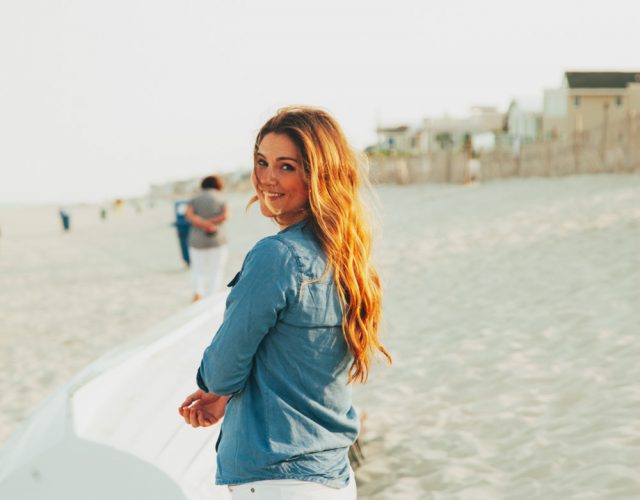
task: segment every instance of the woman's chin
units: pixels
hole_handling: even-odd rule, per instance
[[[263,216],[271,218],[275,217],[278,215],[278,211],[270,208],[265,204],[262,201],[260,204],[260,209]]]

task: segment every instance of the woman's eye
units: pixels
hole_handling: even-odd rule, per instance
[[[262,167],[266,167],[267,165],[266,161],[262,159],[257,159],[256,162],[257,165]]]
[[[295,167],[290,164],[286,163],[284,165],[283,163],[281,167],[283,170],[290,171],[294,171],[295,169]]]

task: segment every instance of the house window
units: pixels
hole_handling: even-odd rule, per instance
[[[622,106],[623,100],[622,96],[616,96],[615,99],[615,103],[618,107]]]
[[[579,107],[581,102],[581,97],[579,96],[575,96],[574,99],[574,105],[575,107]]]

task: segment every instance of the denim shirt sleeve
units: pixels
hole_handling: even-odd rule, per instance
[[[298,271],[294,255],[285,243],[273,237],[259,241],[246,257],[240,274],[227,299],[223,322],[203,356],[198,373],[197,380],[199,387],[207,392],[223,395],[229,395],[242,391],[251,371],[254,356],[263,338],[277,323],[279,316],[291,301],[295,300],[297,293]]]

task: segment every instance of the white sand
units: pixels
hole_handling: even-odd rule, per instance
[[[360,498],[489,499],[543,498],[620,499],[640,497],[640,363],[640,175],[513,180],[473,186],[423,185],[379,188],[384,230],[376,252],[385,285],[385,342],[394,356],[394,367],[376,366],[369,384],[356,390],[356,404],[367,412],[364,452],[368,461],[358,472]],[[126,339],[139,334],[188,303],[190,293],[188,275],[180,260],[171,206],[159,206],[137,215],[132,209],[101,222],[96,208],[74,209],[72,233],[62,235],[56,209],[0,209],[0,364],[0,442],[46,396],[78,369]],[[228,226],[232,252],[226,275],[232,276],[252,242],[274,228],[254,213],[244,217],[241,208],[248,196],[231,195],[234,217]]]

